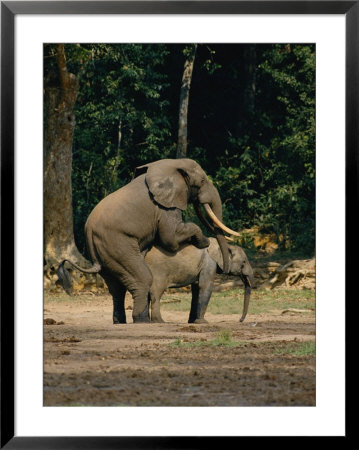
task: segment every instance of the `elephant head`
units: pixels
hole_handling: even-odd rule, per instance
[[[240,277],[244,284],[244,300],[242,317],[240,318],[240,322],[243,322],[247,314],[250,298],[252,286],[254,285],[254,273],[245,253],[241,247],[232,245],[228,245],[229,255],[230,255],[229,262],[229,274]],[[210,238],[210,244],[208,251],[211,258],[216,262],[218,267],[222,270],[223,266],[223,262],[221,254],[216,243],[217,242]]]
[[[222,205],[220,197],[217,190],[199,164],[193,160],[184,158],[186,159],[165,159],[137,167],[135,171],[134,178],[144,173],[146,173],[145,180],[151,196],[154,201],[163,208],[177,208],[183,211],[186,209],[189,202],[194,204],[197,212],[200,205],[204,205],[207,211],[213,214],[211,221],[214,225],[210,228],[215,234],[222,253],[224,264],[223,270],[226,274],[229,269],[229,257],[228,248],[222,228],[225,226],[222,223]],[[237,233],[225,227],[225,231],[237,235]],[[216,222],[212,221],[215,216]]]

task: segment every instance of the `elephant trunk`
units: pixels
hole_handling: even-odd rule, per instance
[[[212,184],[210,191],[210,197],[208,198],[200,194],[199,197],[199,201],[205,208],[209,206],[213,213],[216,218],[221,222],[222,220],[222,203],[218,191]],[[229,252],[225,237],[223,231],[219,228],[213,223],[213,227],[215,235],[221,251],[223,260],[223,273],[229,273]],[[201,216],[198,217],[201,219]]]
[[[240,322],[243,322],[247,314],[250,300],[251,292],[251,284],[249,278],[249,277],[244,275],[242,278],[243,281],[245,286],[244,293],[244,300],[242,317],[240,318]]]
[[[229,252],[225,237],[222,231],[216,228],[215,227],[215,232],[217,241],[219,245],[222,254],[223,260],[223,273],[228,274],[229,272]]]

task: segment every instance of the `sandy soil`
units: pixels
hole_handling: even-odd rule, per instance
[[[94,296],[91,302],[79,299],[62,302],[44,302],[44,321],[50,324],[44,324],[44,405],[93,406],[306,406],[315,406],[315,355],[298,356],[283,350],[300,346],[302,341],[315,341],[315,316],[313,312],[292,312],[274,311],[270,314],[248,315],[244,323],[239,323],[239,315],[221,315],[205,314],[209,324],[193,325],[187,323],[188,312],[161,311],[166,324],[132,324],[131,310],[127,310],[127,325],[112,325],[112,302],[108,295]],[[231,330],[231,339],[237,346],[217,346],[210,343],[224,330]]]

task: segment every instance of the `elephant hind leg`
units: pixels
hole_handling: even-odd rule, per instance
[[[142,255],[133,262],[128,261],[126,268],[125,281],[124,283],[131,294],[133,298],[133,322],[150,322],[149,310],[150,296],[150,290],[153,279],[151,271],[145,263]]]
[[[150,322],[149,310],[150,298],[150,285],[147,283],[139,283],[133,289],[129,288],[133,298],[134,303],[132,316],[133,318],[133,322]]]
[[[120,277],[112,275],[110,276],[103,276],[109,288],[109,290],[113,298],[114,311],[113,316],[114,323],[126,323],[126,318],[124,304],[126,289],[130,292],[133,298],[133,311],[132,316],[134,322],[149,322],[150,287],[152,282],[152,275],[147,266],[143,270],[143,277],[138,281],[127,275],[126,278],[126,285],[122,282]]]
[[[100,242],[97,246],[98,251],[101,252],[101,260],[107,262],[106,274],[108,273],[126,288],[131,294],[133,298],[133,322],[150,322],[149,313],[150,290],[153,278],[151,271],[145,263],[144,257],[141,253],[136,239],[120,239],[111,241],[111,245],[103,246]]]
[[[126,323],[125,304],[125,300],[126,288],[117,278],[112,275],[102,274],[103,277],[108,287],[110,293],[113,299],[113,323],[116,324]]]

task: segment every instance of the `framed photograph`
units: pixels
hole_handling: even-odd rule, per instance
[[[135,1],[1,2],[1,448],[199,448],[221,441],[246,437],[347,436],[345,380],[346,296],[355,278],[349,259],[356,247],[351,216],[358,195],[358,52],[359,6],[357,1]],[[162,194],[165,187],[176,185],[178,176],[181,194]],[[91,275],[71,270],[71,260]],[[116,230],[116,239],[108,238],[111,227]],[[198,272],[189,276],[193,264]],[[201,209],[210,215],[201,219]]]

